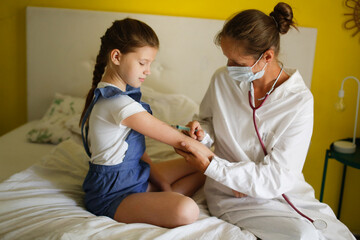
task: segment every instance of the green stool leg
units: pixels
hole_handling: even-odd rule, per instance
[[[323,174],[321,187],[320,198],[320,202],[324,201],[323,200],[323,198],[325,183],[327,169],[328,159],[330,154],[330,150],[326,150],[325,160],[324,165]]]

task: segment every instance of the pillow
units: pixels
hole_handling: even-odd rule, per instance
[[[53,101],[51,105],[43,117],[34,128],[29,131],[27,135],[27,139],[31,142],[42,143],[46,143],[57,144],[65,140],[74,137],[78,142],[79,138],[80,130],[78,124],[85,101],[84,99],[56,93]]]
[[[194,114],[198,112],[199,105],[188,97],[184,95],[180,94],[175,94],[161,93],[154,90],[146,86],[142,86],[141,90],[143,94],[141,100],[149,104],[152,110],[155,117],[171,125],[180,124],[186,124],[192,120]]]
[[[34,129],[30,130],[27,135],[27,139],[32,142],[57,144],[67,139],[72,138],[77,142],[82,144],[80,128],[78,125],[85,101],[85,99],[56,93],[52,104]],[[155,117],[171,125],[184,125],[188,123],[198,111],[198,104],[185,95],[161,93],[143,85],[141,88],[142,94],[142,100],[150,105]],[[154,162],[180,158],[174,151],[172,147],[147,137],[146,138],[146,151]]]
[[[170,94],[160,93],[150,88],[143,85],[141,88],[143,95],[142,100],[150,105],[154,116],[159,119],[171,125],[185,125],[192,120],[193,116],[198,113],[199,106],[193,100],[186,96],[181,94]],[[181,157],[175,153],[173,147],[150,138],[146,136],[146,151],[154,162],[169,160],[179,158]]]

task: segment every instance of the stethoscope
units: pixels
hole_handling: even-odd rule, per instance
[[[249,84],[251,84],[250,89],[248,94],[249,98],[249,104],[251,108],[253,111],[253,121],[255,130],[265,156],[268,154],[259,132],[258,129],[256,122],[256,116],[255,114],[257,109],[259,109],[264,103],[270,94],[273,90],[283,70],[283,68],[282,68],[274,83],[271,88],[266,94],[263,98],[257,99],[259,100],[263,100],[261,104],[257,107],[255,107],[252,103],[252,96],[251,92],[253,88],[252,82]],[[295,207],[287,196],[283,193],[282,196],[289,205],[300,215],[308,220],[313,224],[315,228],[319,230],[323,230],[327,228],[327,224],[324,220],[320,219],[316,219],[314,220],[311,218],[307,216]]]

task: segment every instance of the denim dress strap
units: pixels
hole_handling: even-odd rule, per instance
[[[107,99],[108,99],[119,96],[120,95],[127,95],[131,97],[133,99],[138,102],[151,114],[152,114],[152,112],[149,105],[146,103],[140,101],[141,97],[141,95],[140,88],[134,88],[128,85],[126,87],[126,91],[124,92],[119,89],[119,88],[111,86],[107,86],[103,88],[96,88],[94,92],[94,96],[92,101],[86,111],[83,118],[81,125],[81,132],[83,144],[86,152],[89,157],[91,157],[91,153],[89,149],[88,138],[88,119],[93,108],[95,104],[100,98],[101,97]]]

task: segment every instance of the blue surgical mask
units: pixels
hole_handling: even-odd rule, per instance
[[[229,66],[227,67],[230,77],[234,79],[235,80],[242,82],[251,82],[257,79],[259,79],[264,75],[266,66],[267,66],[267,62],[264,67],[261,71],[254,73],[252,72],[252,68],[259,62],[263,55],[262,53],[261,55],[257,61],[252,65],[254,66],[249,67],[233,66]]]

